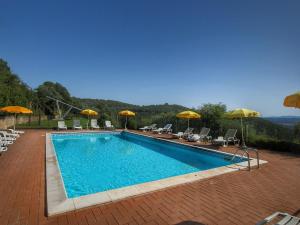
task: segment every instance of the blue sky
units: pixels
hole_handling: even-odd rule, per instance
[[[8,61],[14,72],[33,88],[48,80],[59,82],[68,88],[73,96],[119,100],[135,104],[158,104],[167,102],[193,107],[197,107],[204,103],[225,103],[229,108],[244,107],[260,111],[264,116],[279,115],[300,115],[300,110],[282,107],[283,97],[300,89],[300,0],[279,1],[275,0],[229,1],[200,0],[186,1],[57,1],[1,1],[0,28],[0,57]]]

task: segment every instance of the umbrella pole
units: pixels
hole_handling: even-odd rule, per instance
[[[246,147],[244,139],[243,129],[243,125],[242,118],[241,116],[241,126],[242,140],[242,148],[245,147]]]
[[[188,130],[189,128],[189,117],[188,119]]]
[[[126,117],[125,126],[125,130],[127,130],[127,115]]]
[[[88,130],[89,124],[89,116],[88,114],[87,126],[87,130]]]
[[[14,115],[14,129],[15,131],[16,121],[16,112]]]

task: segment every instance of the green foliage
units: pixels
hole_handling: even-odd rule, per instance
[[[109,114],[105,113],[101,113],[98,119],[98,123],[100,127],[104,126],[104,124],[106,120],[110,120],[110,118],[111,118]],[[115,125],[113,126],[116,126],[115,123],[111,122]]]
[[[127,128],[130,129],[137,129],[138,128],[136,119],[134,117],[130,117],[129,119],[128,117]]]
[[[29,123],[19,124],[15,127],[19,129],[22,128],[27,128],[44,129],[57,129],[57,120],[42,120],[40,124],[38,123],[40,122],[36,121]],[[77,118],[75,118],[80,120],[81,125],[83,128],[84,129],[86,128],[87,120],[87,118],[81,117]],[[68,128],[72,128],[73,124],[73,119],[71,118],[67,118],[69,119],[65,119],[65,122]]]
[[[261,135],[269,136],[275,138],[273,139],[292,141],[293,139],[293,133],[292,129],[288,128],[288,127],[276,124],[262,118],[252,118],[247,120],[249,125],[252,129],[256,131],[256,134]]]
[[[45,82],[36,89],[37,100],[39,101],[39,106],[44,113],[46,114],[44,115],[50,115],[54,116],[57,112],[56,106],[54,101],[46,97],[49,96],[59,100],[63,101],[67,103],[72,104],[72,99],[68,91],[65,87],[58,83],[54,83],[49,81],[46,82]]]
[[[177,121],[178,119],[176,117],[177,112],[167,112],[165,113],[160,113],[156,115],[153,116],[153,120],[152,120],[151,124],[155,123],[156,124],[160,127],[164,127],[163,126],[170,123],[174,125],[173,126],[172,128],[175,133],[178,129],[179,129]]]
[[[238,131],[237,135],[239,139],[240,137],[241,139],[241,129],[240,120],[236,120],[235,118],[235,120],[227,119],[223,117],[224,118],[220,119],[220,127],[219,132],[217,132],[219,136],[224,136],[226,131],[229,129],[237,129]]]
[[[199,108],[200,113],[202,117],[201,120],[203,124],[203,126],[211,128],[211,133],[214,135],[218,135],[221,133],[222,133],[221,127],[221,123],[223,116],[226,111],[226,105],[222,104],[223,103],[215,104],[211,104],[207,103],[209,104],[204,104],[203,106]]]
[[[23,82],[19,79],[19,77],[11,72],[11,70],[7,64],[4,60],[0,59],[0,106],[17,105],[19,105],[31,108],[32,100],[32,92],[30,88]]]
[[[299,153],[300,151],[300,144],[283,140],[278,140],[268,137],[259,136],[255,136],[250,139],[249,138],[248,145],[259,148],[268,149],[275,151],[286,152],[290,152]]]
[[[299,143],[300,143],[300,123],[297,123],[294,127],[294,133],[295,141]]]
[[[281,140],[292,142],[294,137],[293,130],[287,127],[281,125],[275,124],[269,121],[262,118],[243,118],[244,131],[244,135],[245,139],[247,145],[255,144],[259,139],[258,143],[262,143],[262,139],[265,142],[272,140],[280,141]],[[224,134],[228,128],[234,128],[238,130],[237,137],[241,140],[241,125],[239,119],[229,120],[231,119],[223,119],[221,122],[221,126]]]

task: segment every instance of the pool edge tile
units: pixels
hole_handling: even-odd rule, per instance
[[[50,201],[50,205],[48,202],[47,212],[48,216],[52,216],[63,213],[71,211],[74,211],[76,209],[75,206],[74,201],[71,199],[65,199],[67,200],[59,201]]]
[[[106,191],[107,195],[108,194],[112,201],[117,201],[128,197],[135,196],[141,194],[139,190],[137,189],[137,185],[131,185],[133,186],[124,187],[116,189]]]
[[[100,204],[111,202],[112,200],[107,192],[100,192],[98,193],[92,194],[78,197],[74,198],[73,197],[74,204],[76,209],[79,209],[95,205]]]

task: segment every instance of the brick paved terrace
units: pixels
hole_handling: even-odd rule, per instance
[[[238,171],[199,181],[170,188],[104,205],[97,206],[51,217],[46,217],[45,178],[45,130],[27,130],[7,151],[0,156],[0,225],[32,225],[37,224],[82,225],[107,224],[111,225],[158,224],[176,224],[180,225],[191,224],[233,224],[242,225],[253,224],[276,211],[281,211],[300,216],[300,155],[296,155],[260,150],[261,159],[269,161],[259,169],[254,169],[250,171]],[[234,151],[234,147],[227,148],[219,147],[219,151]],[[169,138],[169,135],[155,135],[164,138]]]

